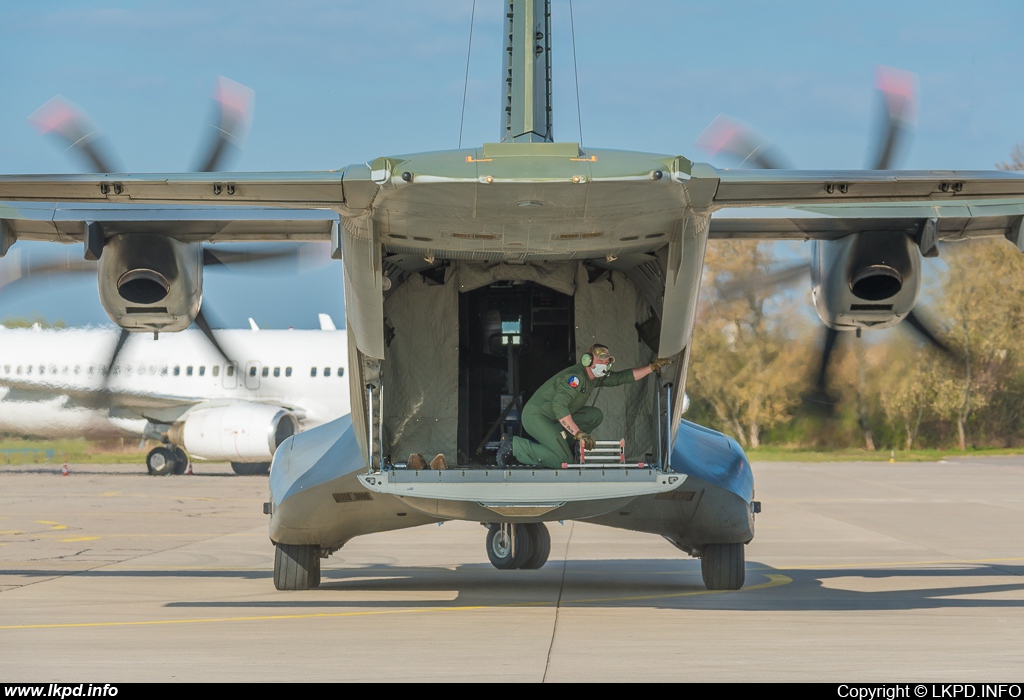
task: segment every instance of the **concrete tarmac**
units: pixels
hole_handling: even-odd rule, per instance
[[[226,465],[200,465],[193,476],[149,477],[140,466],[69,465],[70,476],[60,476],[59,466],[0,466],[0,680],[8,682],[255,681],[987,681],[1020,682],[1024,653],[1024,457],[955,459],[940,463],[755,463],[756,496],[764,504],[747,555],[746,587],[736,592],[706,592],[698,563],[659,538],[580,523],[550,524],[552,551],[547,566],[535,571],[497,571],[488,563],[480,524],[455,522],[357,538],[323,563],[323,584],[317,591],[277,592],[272,584],[273,548],[267,537],[266,477],[236,477]]]

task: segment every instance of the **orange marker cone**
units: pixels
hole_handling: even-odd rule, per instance
[[[68,476],[69,474],[69,470],[67,465],[66,463],[62,466],[61,471],[61,476]]]
[[[193,475],[192,463],[189,460],[186,471],[183,473],[186,475]]]

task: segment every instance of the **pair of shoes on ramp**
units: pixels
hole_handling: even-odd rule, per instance
[[[428,465],[423,455],[419,453],[412,453],[409,458],[407,464],[407,469],[420,470],[429,468],[438,471],[447,469],[447,464],[446,459],[443,454],[438,454]]]
[[[496,454],[496,464],[501,469],[508,469],[517,468],[521,466],[515,458],[513,454],[512,436],[507,434],[502,436],[500,444]]]

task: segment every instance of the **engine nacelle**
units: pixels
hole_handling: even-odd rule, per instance
[[[253,462],[269,462],[277,448],[284,440],[298,431],[298,422],[292,414],[276,406],[250,403],[238,403],[223,406],[197,410],[188,414],[184,421],[172,425],[168,435],[171,442],[181,446],[194,457],[218,461]]]
[[[825,325],[836,330],[874,329],[892,327],[913,310],[921,287],[921,257],[918,245],[911,237],[902,232],[858,232],[834,241],[813,241],[812,246],[812,293],[817,313]]]
[[[133,331],[180,331],[190,326],[200,309],[202,293],[203,255],[202,244],[182,242],[165,236],[146,234],[117,234],[106,240],[99,260],[98,283],[100,300],[109,317],[120,327]]]

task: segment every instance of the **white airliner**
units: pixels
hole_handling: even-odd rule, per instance
[[[329,316],[321,314],[321,330],[259,330],[253,322],[251,330],[216,330],[217,340],[235,363],[230,365],[197,329],[165,334],[132,334],[108,374],[108,363],[118,338],[118,329],[0,329],[0,432],[45,437],[128,435],[161,440],[162,444],[149,452],[146,462],[150,474],[184,473],[190,459],[230,461],[236,474],[266,473],[276,447],[293,433],[340,417],[350,411],[346,331],[336,330]]]

